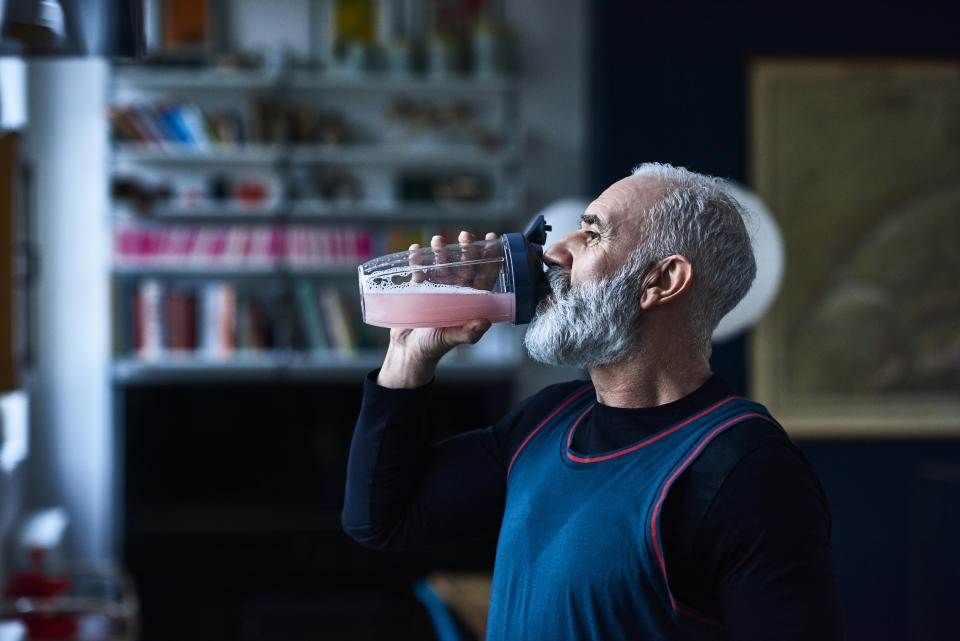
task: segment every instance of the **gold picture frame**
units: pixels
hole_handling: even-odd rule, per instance
[[[753,61],[750,72],[751,183],[775,216],[785,239],[786,267],[779,297],[753,333],[751,347],[752,392],[795,437],[939,436],[960,434],[960,63],[883,60],[763,60]]]

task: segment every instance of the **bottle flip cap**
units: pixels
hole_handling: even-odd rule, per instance
[[[522,324],[529,323],[535,313],[538,302],[549,292],[549,285],[545,275],[543,260],[543,246],[546,242],[546,235],[551,229],[542,215],[538,215],[522,234],[518,233],[505,234],[506,244],[512,269],[515,298],[515,313],[514,324]]]

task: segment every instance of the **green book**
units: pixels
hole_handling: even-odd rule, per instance
[[[299,316],[307,337],[311,350],[316,353],[325,351],[329,346],[321,318],[313,286],[307,279],[296,279],[294,286],[296,304]]]

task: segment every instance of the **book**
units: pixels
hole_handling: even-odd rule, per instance
[[[117,322],[114,326],[113,349],[115,354],[127,355],[136,351],[137,337],[137,304],[138,282],[132,279],[126,278],[119,280],[114,291],[113,305],[116,313]]]
[[[183,103],[178,109],[180,118],[183,125],[198,148],[204,150],[209,150],[211,142],[206,120],[203,113],[199,107],[192,103]]]
[[[165,129],[168,135],[168,140],[185,145],[194,145],[195,141],[183,121],[179,108],[175,105],[157,105],[155,108],[158,119]]]
[[[165,340],[165,347],[170,356],[183,356],[191,354],[196,350],[197,320],[196,298],[193,292],[182,288],[173,288],[168,291],[164,302]]]
[[[157,116],[156,110],[152,106],[133,104],[129,108],[132,115],[139,124],[147,133],[151,141],[159,143],[162,146],[173,139],[170,134]]]
[[[236,347],[236,320],[237,298],[236,288],[232,284],[224,283],[219,287],[216,325],[217,329],[218,353],[227,358],[231,357]]]
[[[125,108],[113,105],[109,107],[109,118],[111,125],[111,133],[114,141],[123,142],[141,142],[141,134],[132,124],[128,119]]]
[[[157,131],[145,122],[144,117],[132,104],[127,106],[119,108],[117,116],[119,120],[125,123],[125,128],[133,134],[137,142],[145,144],[152,144],[162,142]]]
[[[156,361],[162,359],[164,352],[163,307],[163,286],[159,280],[153,279],[144,279],[139,283],[134,310],[134,323],[135,329],[134,352],[139,359],[147,361]]]
[[[355,354],[357,347],[357,342],[354,324],[341,293],[336,288],[330,287],[318,288],[319,303],[323,313],[324,322],[331,345],[341,358],[349,358]]]
[[[271,348],[270,332],[266,315],[261,301],[253,298],[252,297],[248,308],[249,318],[249,342],[248,347],[257,351],[265,351]]]
[[[236,347],[236,334],[237,296],[236,289],[232,284],[216,281],[203,284],[200,296],[200,311],[199,315],[200,335],[199,346],[204,357],[214,360],[225,360],[231,358]]]
[[[306,334],[310,349],[314,354],[324,352],[331,345],[322,322],[314,288],[308,280],[299,277],[294,284],[294,294],[299,318]]]

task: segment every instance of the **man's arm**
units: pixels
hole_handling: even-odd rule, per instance
[[[369,547],[398,549],[423,546],[443,541],[471,538],[496,531],[502,514],[505,486],[505,468],[494,427],[466,432],[430,446],[424,437],[423,426],[432,385],[408,389],[391,389],[378,385],[370,376],[365,383],[364,399],[351,446],[342,521],[344,529],[352,538]]]
[[[423,426],[435,369],[440,359],[456,345],[476,342],[490,326],[489,320],[475,320],[460,327],[393,329],[383,368],[365,383],[363,402],[351,445],[342,520],[344,530],[358,542],[377,548],[404,548],[488,532],[498,526],[504,492],[503,467],[493,428],[463,434],[432,446],[424,439]],[[439,252],[446,245],[442,236],[434,236],[430,245]],[[474,241],[472,234],[461,232],[458,241],[465,244]]]
[[[716,587],[727,637],[732,641],[840,641],[843,636],[842,622],[837,596],[830,538],[830,517],[826,499],[815,473],[799,452],[785,444],[767,444],[747,454],[727,475],[710,508],[697,535],[695,556],[706,565]]]

